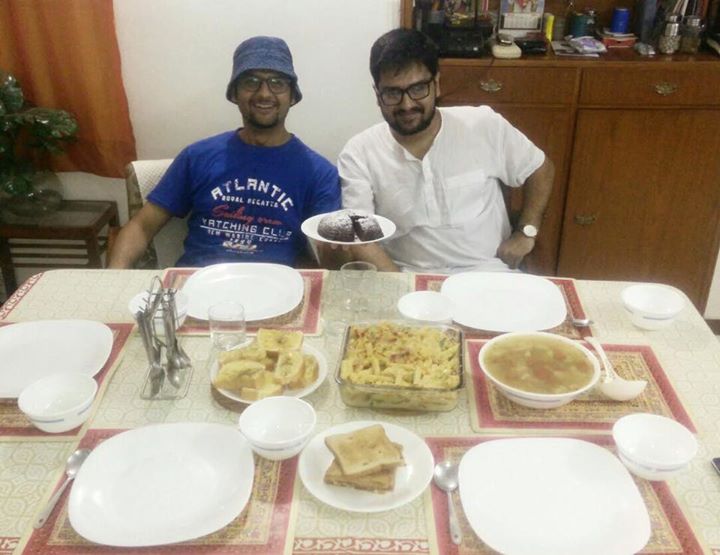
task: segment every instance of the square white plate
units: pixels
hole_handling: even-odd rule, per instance
[[[552,554],[557,555],[625,555],[640,551],[648,541],[651,532],[648,512],[638,489],[629,473],[616,457],[607,450],[590,442],[563,438],[520,438],[487,441],[472,448],[462,458],[459,469],[459,491],[464,512],[471,526],[480,539],[493,549],[503,553],[518,555]]]
[[[241,303],[244,307],[246,321],[254,321],[270,318],[288,313],[302,301],[304,293],[304,282],[301,274],[293,268],[284,265],[264,263],[228,263],[208,266],[191,275],[184,284],[182,290],[188,297],[188,315],[199,320],[207,320],[209,306],[231,300]]]
[[[96,375],[104,366],[112,350],[113,340],[112,330],[103,323],[86,320],[44,320],[40,321],[17,323],[0,327],[0,398],[16,398],[25,387],[38,380],[51,374],[65,372],[78,372],[92,376]]]
[[[443,282],[440,292],[453,302],[453,320],[459,324],[475,329],[499,332],[524,331],[537,331],[549,329],[561,324],[566,318],[567,308],[562,294],[557,286],[548,279],[528,274],[505,272],[466,272],[452,275]]]
[[[104,441],[93,450],[77,474],[69,499],[69,517],[72,528],[87,540],[100,544],[124,547],[152,546],[181,542],[209,534],[227,525],[240,514],[250,497],[254,475],[254,461],[250,445],[235,427],[204,423],[172,423],[147,426],[120,433]]]

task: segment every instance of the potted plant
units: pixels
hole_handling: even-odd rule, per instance
[[[26,102],[22,89],[14,76],[0,69],[0,203],[3,207],[17,214],[31,216],[56,209],[59,205],[61,198],[57,191],[45,190],[38,186],[38,177],[47,172],[50,155],[62,153],[67,142],[73,140],[77,132],[77,120],[67,111],[33,106]]]

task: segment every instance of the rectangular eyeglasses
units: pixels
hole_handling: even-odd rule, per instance
[[[434,77],[430,79],[414,83],[406,88],[394,87],[387,87],[378,92],[380,99],[385,106],[392,106],[399,105],[402,101],[406,93],[411,100],[420,100],[426,98],[430,92],[430,84],[434,81]]]

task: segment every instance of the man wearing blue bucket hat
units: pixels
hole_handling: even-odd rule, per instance
[[[226,89],[226,98],[238,106],[244,127],[202,140],[187,147],[177,156],[142,208],[121,230],[111,254],[109,266],[115,268],[129,268],[143,253],[152,239],[171,217],[189,217],[183,255],[177,262],[177,266],[202,266],[222,262],[272,262],[294,266],[307,252],[307,242],[300,229],[302,221],[314,215],[340,208],[340,191],[337,170],[331,163],[305,145],[284,127],[289,108],[302,99],[291,53],[285,41],[276,37],[257,36],[242,42],[235,51],[231,76]]]

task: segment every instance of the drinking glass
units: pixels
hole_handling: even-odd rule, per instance
[[[377,270],[376,266],[368,262],[354,261],[342,265],[340,271],[344,292],[344,307],[354,313],[356,313],[369,309],[369,300],[374,292],[372,290]]]
[[[222,351],[230,350],[244,343],[246,339],[246,328],[245,313],[243,305],[238,302],[232,301],[227,301],[210,306],[208,310],[208,320],[212,345],[216,348]]]

